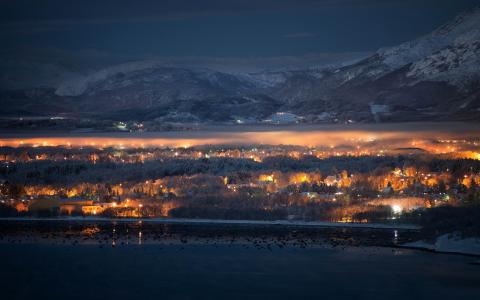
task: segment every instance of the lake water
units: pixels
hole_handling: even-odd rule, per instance
[[[420,233],[416,230],[371,229],[359,228],[306,228],[291,226],[161,224],[136,222],[54,221],[2,221],[0,225],[0,255],[3,259],[0,274],[3,299],[236,299],[451,299],[475,299],[480,292],[480,266],[472,263],[479,261],[474,257],[441,254],[398,248],[397,244],[418,239]]]
[[[0,275],[3,299],[370,299],[476,299],[480,292],[480,266],[471,264],[474,259],[469,257],[435,254],[417,251],[370,247],[323,248],[300,249],[296,248],[270,250],[223,245],[154,245],[111,247],[101,247],[92,245],[0,244],[0,254],[3,259]]]

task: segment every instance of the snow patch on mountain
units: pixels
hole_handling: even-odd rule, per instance
[[[79,96],[86,92],[89,87],[106,80],[111,77],[117,74],[122,74],[129,73],[142,70],[150,69],[160,67],[162,63],[155,61],[141,61],[135,62],[122,64],[106,68],[85,76],[77,77],[71,80],[66,81],[59,85],[55,92],[56,95],[61,96]]]
[[[480,80],[480,40],[465,42],[452,47],[448,47],[432,55],[426,57],[416,62],[411,66],[406,76],[416,78],[419,80],[443,81],[459,87],[465,90],[469,88],[469,83]]]
[[[262,72],[250,73],[238,74],[238,76],[246,80],[256,84],[258,86],[264,88],[270,88],[285,82],[288,76],[288,72],[278,72],[272,71],[274,72]]]
[[[412,41],[406,42],[398,46],[379,50],[378,54],[383,60],[385,64],[392,68],[398,68],[407,64],[420,60],[437,52],[450,45],[459,44],[480,39],[480,9],[476,9],[472,11],[458,16],[452,21],[440,27],[432,33]]]
[[[208,83],[212,87],[228,90],[233,88],[242,89],[246,91],[250,89],[261,88],[272,85],[266,79],[260,80],[254,76],[244,75],[235,75],[216,71],[205,68],[184,68],[173,66],[157,61],[139,61],[113,66],[97,71],[86,76],[79,76],[71,80],[66,81],[59,85],[54,94],[60,96],[79,96],[88,92],[89,94],[101,91],[108,91],[127,87],[135,84],[148,86],[159,82],[166,83],[173,83],[181,78],[185,78],[185,83],[190,82],[192,86]]]

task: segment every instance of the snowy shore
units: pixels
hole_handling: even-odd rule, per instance
[[[436,239],[434,243],[423,241],[419,241],[408,243],[401,245],[401,247],[411,248],[416,249],[429,250],[434,252],[445,253],[450,253],[470,255],[480,256],[480,238],[478,237],[462,238],[457,232],[452,234],[445,234],[440,236]]]

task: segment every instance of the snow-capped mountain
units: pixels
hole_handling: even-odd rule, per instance
[[[147,62],[128,64],[102,70],[79,80],[68,82],[60,86],[55,92],[57,96],[75,99],[84,111],[110,111],[134,109],[147,109],[169,105],[175,105],[183,101],[194,100],[200,100],[212,98],[240,97],[254,93],[261,88],[252,81],[240,77],[205,69],[191,69],[172,67],[168,67]]]
[[[234,122],[238,120],[261,120],[280,107],[280,103],[265,94],[266,87],[265,83],[252,77],[244,75],[234,75],[203,68],[187,68],[171,66],[155,62],[148,61],[125,64],[101,70],[90,75],[63,84],[55,90],[56,98],[68,99],[78,111],[100,117],[105,116],[125,120],[131,119],[138,120],[156,119],[167,122]]]
[[[401,67],[407,64],[411,63],[407,77],[418,80],[426,80],[443,81],[463,89],[468,89],[471,82],[480,79],[480,8],[457,17],[451,22],[447,23],[428,35],[411,42],[404,43],[399,46],[384,50],[379,52],[385,63],[391,67],[396,68]]]
[[[480,67],[480,37],[479,39],[456,43],[454,46],[445,48],[435,53],[417,61],[412,64],[406,76],[417,80],[427,80],[447,82],[464,90],[468,91],[472,82],[478,81],[480,77],[479,71]]]
[[[254,82],[250,81],[231,75],[207,69],[196,68],[192,69],[173,67],[154,61],[142,61],[140,62],[128,63],[106,68],[88,75],[75,78],[75,79],[64,82],[56,89],[55,94],[59,96],[81,96],[87,94],[91,95],[101,93],[107,91],[113,91],[128,87],[135,87],[135,85],[141,85],[144,89],[150,86],[160,85],[185,82],[185,83],[209,85],[210,88],[218,89],[222,89],[229,92],[240,92],[243,90],[255,88]]]
[[[357,63],[345,67],[326,71],[319,79],[305,74],[289,78],[274,93],[274,97],[283,101],[291,108],[305,114],[310,113],[335,112],[343,115],[347,118],[357,119],[369,121],[373,116],[371,105],[379,104],[389,106],[389,115],[403,114],[402,118],[423,117],[438,117],[474,111],[477,116],[480,104],[477,96],[480,84],[480,8],[457,17],[454,21],[444,25],[427,35],[395,47],[381,49],[371,56]],[[470,99],[468,105],[464,105],[466,97]]]
[[[312,121],[350,120],[364,122],[445,119],[478,120],[480,116],[480,8],[458,17],[429,34],[394,47],[381,49],[365,59],[340,66],[326,66],[303,69],[268,70],[250,73],[226,73],[205,68],[170,65],[160,61],[145,61],[114,65],[86,75],[68,76],[73,78],[65,81],[54,89],[28,90],[2,93],[3,109],[10,112],[41,113],[45,110],[59,112],[88,114],[108,118],[114,116],[132,120],[151,119],[205,122],[213,121],[260,120],[277,112],[292,112],[303,116]],[[42,99],[49,99],[49,106],[39,105]]]
[[[448,47],[454,47],[474,41],[480,40],[480,8],[458,16],[452,21],[443,25],[431,33],[415,40],[403,43],[398,46],[379,50],[378,53],[384,63],[392,68],[398,68],[410,63],[419,61],[440,51]]]

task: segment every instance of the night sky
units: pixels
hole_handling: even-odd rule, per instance
[[[89,68],[127,61],[156,58],[180,59],[193,61],[201,58],[213,60],[235,60],[242,65],[247,60],[274,65],[279,61],[289,61],[293,64],[303,61],[307,63],[320,61],[325,63],[346,60],[368,54],[381,47],[395,45],[427,33],[460,13],[477,5],[479,0],[319,0],[258,0],[254,1],[236,0],[180,0],[170,1],[80,0],[76,1],[56,0],[0,0],[1,6],[0,10],[2,49],[0,53],[0,68],[12,69],[12,62],[20,62],[26,65],[31,62],[39,63],[60,62],[64,65]]]

